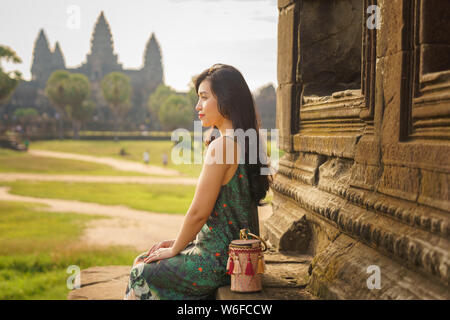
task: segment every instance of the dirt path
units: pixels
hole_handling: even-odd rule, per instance
[[[129,183],[152,184],[165,184],[188,185],[197,185],[197,178],[173,177],[162,177],[140,176],[104,176],[82,175],[66,175],[50,174],[28,173],[0,173],[0,181],[13,181],[20,180],[43,181],[81,182],[90,183],[88,182],[106,183]]]
[[[139,172],[153,175],[178,176],[182,176],[182,174],[175,170],[160,167],[126,160],[122,160],[109,157],[100,157],[62,152],[49,151],[43,150],[29,149],[28,152],[29,154],[34,156],[49,157],[93,162],[108,165],[118,170],[126,171]]]
[[[45,204],[49,206],[45,211],[60,212],[70,212],[95,215],[101,215],[111,217],[108,219],[101,219],[90,221],[81,238],[82,243],[99,246],[121,245],[133,247],[140,251],[144,251],[150,248],[156,242],[168,239],[175,239],[183,223],[184,215],[180,215],[148,212],[141,210],[132,209],[122,205],[104,205],[71,200],[37,198],[10,194],[9,191],[10,187],[0,187],[0,201],[11,201],[39,203]],[[271,215],[271,206],[259,207],[259,213],[260,223]]]

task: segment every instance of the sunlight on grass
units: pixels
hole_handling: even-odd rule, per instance
[[[68,275],[66,271],[69,265],[76,265],[83,269],[93,266],[118,265],[131,265],[133,259],[139,252],[130,248],[122,247],[99,248],[83,246],[78,240],[87,222],[93,219],[106,218],[101,216],[90,216],[81,214],[46,212],[45,205],[14,202],[0,202],[0,300],[15,299],[66,299],[68,292],[66,282]]]
[[[181,214],[185,214],[189,208],[195,192],[195,186],[171,185],[150,185],[140,184],[84,183],[48,182],[17,181],[13,182],[2,182],[0,185],[12,187],[10,193],[19,195],[43,198],[48,198],[72,200],[76,200],[107,205],[124,205],[134,209],[155,212]]]
[[[107,165],[106,165],[84,161],[52,158],[31,156],[29,153],[4,149],[0,149],[0,173],[11,173],[15,172],[26,173],[65,174],[96,175],[121,176],[147,176],[147,174],[138,172],[132,172],[116,170]]]

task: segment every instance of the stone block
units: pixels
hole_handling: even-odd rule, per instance
[[[381,179],[377,191],[382,193],[403,199],[411,201],[416,201],[419,193],[419,170],[417,169],[405,167],[389,165],[385,165]]]
[[[378,5],[380,9],[381,21],[381,26],[379,30],[377,30],[377,57],[384,57],[399,53],[401,51],[412,49],[409,40],[412,35],[413,30],[406,29],[408,25],[407,21],[410,13],[412,1],[398,0],[379,0]]]
[[[277,102],[276,117],[277,127],[279,130],[279,143],[281,149],[287,152],[292,152],[292,132],[297,128],[296,121],[298,119],[298,115],[299,109],[298,102],[296,98],[300,89],[298,85],[287,84],[285,85],[280,85],[277,89]]]
[[[444,172],[434,171],[427,170],[421,169],[421,177],[420,194],[418,200],[419,203],[423,204],[443,210],[448,211],[450,207],[450,174]]]
[[[295,70],[297,58],[296,50],[297,42],[298,6],[299,5],[295,4],[294,5],[281,9],[279,13],[278,28],[278,42],[277,65],[277,75],[278,83],[280,84],[295,83]]]

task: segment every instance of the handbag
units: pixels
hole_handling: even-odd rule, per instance
[[[267,250],[267,245],[265,241],[259,237],[249,232],[249,229],[240,229],[240,239],[231,241],[229,245],[229,254],[226,271],[231,277],[231,291],[238,292],[256,292],[262,290],[262,275],[265,269],[265,264],[263,252]],[[248,236],[250,236],[256,239],[248,239]]]

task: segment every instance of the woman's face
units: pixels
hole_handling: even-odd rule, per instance
[[[216,97],[213,94],[210,87],[210,80],[203,80],[199,86],[198,92],[199,100],[195,108],[197,111],[203,127],[207,127],[218,126],[224,121],[224,117],[220,114]]]

